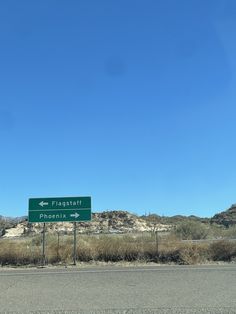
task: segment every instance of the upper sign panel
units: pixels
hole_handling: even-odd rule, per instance
[[[33,198],[29,199],[29,211],[48,210],[55,210],[76,209],[91,209],[91,197],[60,197],[58,198]]]

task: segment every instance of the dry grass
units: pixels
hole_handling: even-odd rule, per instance
[[[154,235],[139,236],[123,235],[125,236],[104,235],[94,236],[78,235],[77,260],[83,262],[97,261],[106,262],[114,262],[125,261],[130,262],[137,261],[163,263],[190,264],[204,263],[211,260],[216,261],[230,261],[236,257],[236,244],[228,241],[221,241],[212,243],[184,243],[172,236],[163,238],[159,238],[157,243]],[[5,239],[0,241],[0,265],[39,265],[42,261],[42,236],[37,236],[32,238],[22,238],[18,240],[10,240]],[[47,235],[46,240],[46,251],[47,263],[52,264],[66,263],[67,264],[71,263],[73,258],[73,237],[66,235],[58,237],[57,236]]]
[[[21,241],[3,240],[5,241],[0,241],[0,264],[3,265],[20,265],[39,264],[41,260],[41,255],[40,248],[37,246],[32,246],[32,244],[28,241]]]

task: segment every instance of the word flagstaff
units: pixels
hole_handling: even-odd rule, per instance
[[[77,200],[73,201],[72,200],[68,201],[52,201],[52,205],[50,206],[55,207],[60,207],[64,208],[70,206],[80,206],[82,205],[82,201],[81,200]]]

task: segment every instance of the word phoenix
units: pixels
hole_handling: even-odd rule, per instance
[[[42,219],[66,219],[66,214],[45,214],[41,213],[39,216],[40,221]]]

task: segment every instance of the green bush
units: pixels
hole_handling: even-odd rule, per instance
[[[175,230],[173,231],[176,236],[184,240],[195,240],[206,239],[209,233],[209,228],[205,225],[199,222],[191,221],[187,222],[184,222],[178,225],[177,226]]]

